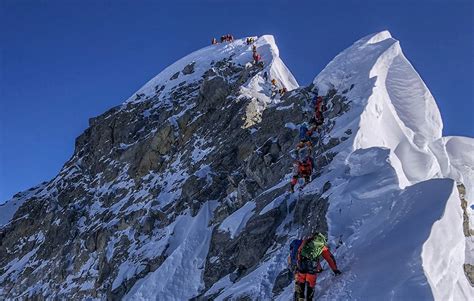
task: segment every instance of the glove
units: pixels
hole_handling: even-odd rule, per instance
[[[337,269],[333,271],[334,275],[336,276],[341,274],[343,273],[339,270]]]

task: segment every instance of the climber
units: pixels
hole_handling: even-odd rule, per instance
[[[302,240],[299,244],[299,247],[297,240],[293,245],[293,249],[298,245],[296,265],[294,300],[313,300],[315,287],[317,278],[317,274],[323,271],[320,262],[321,257],[325,259],[329,265],[335,276],[340,275],[341,273],[337,266],[335,259],[328,246],[326,238],[323,234],[316,232],[308,238]],[[291,255],[292,253],[290,244],[290,257],[288,261],[292,260]]]
[[[276,79],[273,78],[271,81],[271,97],[272,99],[275,98],[275,97],[278,92],[277,82]]]
[[[323,113],[326,109],[322,96],[318,96],[313,100],[314,108],[314,114],[311,119],[310,121],[311,127],[311,132],[318,130],[320,126],[324,124],[324,118]]]
[[[233,40],[233,36],[229,34],[228,34],[221,36],[221,43],[224,42],[232,42]]]
[[[286,87],[282,87],[284,88],[279,89],[279,93],[281,97],[284,96],[284,95],[287,91]]]
[[[252,52],[255,53],[257,52],[257,48],[256,45],[253,45],[252,48]]]
[[[216,38],[212,38],[211,43],[213,45],[217,44],[218,43]]]
[[[306,122],[300,126],[299,132],[299,136],[300,142],[297,144],[296,149],[298,150],[304,147],[308,147],[311,151],[312,149],[312,144],[311,139],[312,131],[308,129]]]
[[[256,65],[260,65],[259,64],[261,60],[261,58],[260,54],[259,54],[256,52],[254,52],[253,55],[254,64]]]
[[[253,44],[254,42],[254,38],[252,37],[247,37],[246,41],[247,45]]]
[[[298,157],[295,161],[293,165],[293,174],[292,178],[290,182],[290,192],[293,193],[299,178],[304,178],[304,185],[299,188],[301,189],[310,182],[313,168],[313,162],[311,154],[311,150],[308,148],[303,148],[298,151]]]
[[[233,42],[234,39],[232,35],[230,34],[225,34],[227,35],[223,35],[221,38],[221,42]]]

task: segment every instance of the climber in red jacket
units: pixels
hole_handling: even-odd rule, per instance
[[[319,128],[320,126],[324,124],[324,118],[323,113],[326,109],[322,96],[317,96],[314,100],[313,102],[314,106],[314,114],[310,121],[311,127],[311,132],[313,132]]]
[[[261,59],[260,53],[259,55],[257,52],[253,52],[253,56],[254,64],[257,65],[260,63]]]
[[[317,232],[308,238],[303,240],[298,249],[297,258],[297,265],[295,279],[295,292],[294,296],[295,300],[313,300],[314,296],[314,290],[317,278],[317,274],[323,271],[320,263],[321,257],[326,261],[333,272],[336,276],[341,274],[341,272],[337,266],[336,261],[327,244],[326,237],[322,234]]]

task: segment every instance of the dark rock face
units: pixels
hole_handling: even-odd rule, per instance
[[[327,230],[325,216],[329,201],[320,195],[332,187],[329,182],[319,194],[306,194],[297,200],[284,193],[289,186],[278,186],[290,172],[292,163],[290,153],[297,141],[297,128],[290,128],[303,122],[312,94],[309,88],[300,88],[286,94],[279,104],[265,109],[259,123],[247,129],[245,123],[247,110],[251,99],[240,97],[240,87],[259,72],[259,68],[236,65],[230,59],[217,62],[197,81],[176,85],[166,94],[164,86],[156,86],[154,96],[143,101],[145,95],[137,95],[134,102],[125,103],[91,119],[89,128],[76,139],[74,154],[56,177],[28,194],[17,195],[24,202],[10,223],[0,228],[0,299],[81,299],[94,298],[117,300],[123,297],[139,279],[158,269],[170,254],[170,241],[174,234],[173,223],[185,215],[196,216],[207,201],[217,201],[209,226],[213,228],[206,261],[203,267],[204,292],[229,273],[234,282],[256,269],[272,252],[285,247],[289,229],[301,228],[303,232]],[[255,202],[253,213],[239,233],[233,236],[218,228],[224,220],[249,202]],[[342,141],[336,137],[321,144],[315,158],[318,174],[336,155],[332,150]],[[333,91],[326,97],[329,101],[328,119],[345,113],[349,107],[347,99]],[[272,293],[277,294],[289,283],[287,272],[282,271],[275,281]],[[170,80],[196,72],[194,62],[172,76]],[[18,259],[26,264],[16,271],[11,263]],[[288,216],[294,216],[293,223],[288,223]],[[272,202],[276,203],[271,209],[265,210]]]
[[[194,73],[194,67],[196,63],[194,62],[193,62],[189,64],[182,70],[183,75],[188,75]]]
[[[461,207],[463,211],[463,228],[464,236],[466,237],[470,237],[474,236],[474,230],[470,228],[469,221],[468,211],[467,210],[468,206],[468,202],[465,197],[466,193],[466,189],[464,185],[465,184],[459,183],[457,186],[458,191],[461,199]],[[474,265],[470,264],[463,264],[463,269],[467,279],[468,279],[470,283],[474,288]]]

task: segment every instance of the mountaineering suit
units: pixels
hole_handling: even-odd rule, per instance
[[[312,124],[311,131],[312,132],[317,129],[324,123],[324,119],[323,112],[324,112],[326,108],[324,104],[322,96],[319,96],[315,98],[313,102],[314,106],[314,114],[310,121],[311,126]]]
[[[277,83],[276,79],[272,78],[274,79],[271,79],[271,97],[272,99],[277,96],[278,90]]]
[[[254,64],[256,64],[256,65],[261,61],[261,57],[260,54],[256,53],[258,52],[253,52],[253,56]]]
[[[308,130],[307,126],[304,123],[300,128],[299,137],[300,141],[295,148],[300,149],[306,146],[311,150],[312,146],[311,138],[312,132],[313,131]]]
[[[295,286],[294,301],[313,300],[314,294],[314,286],[315,288],[318,273],[322,272],[322,268],[320,262],[320,257],[324,258],[336,276],[342,273],[337,269],[337,265],[335,259],[328,247],[324,235],[319,233],[308,239],[302,240],[297,252],[297,264],[295,278]]]
[[[311,174],[312,174],[313,164],[312,160],[310,156],[309,156],[304,159],[305,160],[300,161],[300,160],[295,161],[293,168],[293,176],[290,183],[290,191],[294,193],[294,187],[295,187],[297,183],[299,178],[303,178],[305,181],[305,185],[310,182]]]

